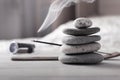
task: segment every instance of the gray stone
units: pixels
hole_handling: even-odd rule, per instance
[[[82,36],[89,35],[96,33],[100,31],[100,28],[96,27],[91,28],[82,29],[78,29],[72,28],[74,29],[70,28],[72,29],[69,28],[64,30],[63,33],[70,35],[78,36]]]
[[[86,44],[80,45],[68,45],[64,44],[60,47],[61,51],[65,54],[82,54],[90,52],[94,52],[100,49],[101,47],[101,45],[99,43],[95,42],[93,43]]]
[[[101,54],[93,53],[88,54],[76,55],[63,55],[59,56],[59,61],[63,62],[61,63],[70,64],[96,64],[101,62],[105,59],[104,58]]]
[[[68,36],[64,36],[62,40],[62,41],[64,44],[73,45],[85,44],[93,42],[98,41],[102,38],[101,37],[97,35],[89,36],[78,36],[66,35]]]
[[[80,18],[76,19],[73,23],[75,27],[79,29],[83,28],[87,28],[91,26],[92,26],[92,21],[90,19],[86,18]]]

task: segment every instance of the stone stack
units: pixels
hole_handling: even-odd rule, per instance
[[[75,28],[68,28],[63,31],[64,34],[68,34],[62,39],[63,44],[61,48],[62,53],[63,53],[59,58],[59,59],[62,63],[71,64],[96,64],[101,62],[104,58],[102,55],[97,53],[97,52],[101,47],[100,43],[96,42],[98,41],[102,38],[98,35],[91,35],[94,34],[100,31],[101,30],[97,27],[94,27],[90,28],[92,25],[92,21],[86,18],[79,18],[75,20],[74,23]]]

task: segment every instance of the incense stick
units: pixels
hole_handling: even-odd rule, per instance
[[[34,42],[46,44],[58,46],[62,46],[62,44],[60,44],[54,43],[41,41],[35,40],[32,41]]]
[[[120,53],[119,52],[109,53],[98,51],[98,53],[104,54],[106,55],[103,55],[105,60],[108,59],[120,56]],[[46,44],[58,46],[62,46],[62,44],[54,43],[41,41],[35,40],[32,41],[34,42]]]
[[[12,56],[11,60],[16,61],[58,61],[58,57],[56,56],[57,57],[53,56],[25,56],[15,55],[17,56]]]

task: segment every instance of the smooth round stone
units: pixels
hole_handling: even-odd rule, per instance
[[[90,35],[96,33],[100,31],[100,28],[96,27],[92,28],[88,28],[84,29],[78,29],[72,28],[74,29],[71,28],[70,30],[70,28],[63,30],[63,33],[70,35],[77,36],[81,36]]]
[[[61,47],[61,51],[65,54],[82,54],[91,52],[95,52],[99,50],[101,47],[101,45],[99,43],[95,42],[93,43],[81,45],[69,45],[63,44]]]
[[[89,54],[75,55],[63,55],[59,56],[59,61],[63,62],[61,63],[70,64],[97,64],[103,61],[104,59],[104,57],[100,54],[95,53],[91,53]]]
[[[93,42],[98,41],[102,38],[101,37],[97,35],[89,36],[78,36],[66,35],[68,36],[64,36],[62,40],[62,41],[64,44],[73,45],[85,44]]]
[[[73,23],[75,27],[79,29],[83,28],[87,28],[91,26],[92,26],[92,21],[90,19],[86,18],[77,18]]]

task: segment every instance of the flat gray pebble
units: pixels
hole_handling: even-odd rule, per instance
[[[101,45],[99,43],[95,42],[93,43],[86,44],[80,45],[68,45],[64,44],[60,47],[61,51],[65,54],[82,54],[90,52],[94,52],[98,51],[101,47]]]
[[[62,41],[64,44],[73,45],[85,44],[93,42],[98,41],[102,38],[101,37],[97,35],[89,36],[78,36],[66,35],[68,36],[64,36],[62,40]]]
[[[100,28],[96,27],[91,28],[81,29],[74,29],[76,28],[71,29],[73,28],[69,29],[71,28],[65,29],[63,31],[63,33],[70,35],[77,36],[82,36],[94,34],[100,31]]]
[[[83,28],[87,28],[91,26],[92,26],[92,21],[90,19],[86,18],[77,18],[73,23],[75,27],[79,29]]]
[[[63,55],[59,56],[59,61],[63,62],[61,63],[70,64],[97,64],[103,61],[104,59],[104,57],[100,54],[95,53],[91,53],[89,54],[75,55]]]

